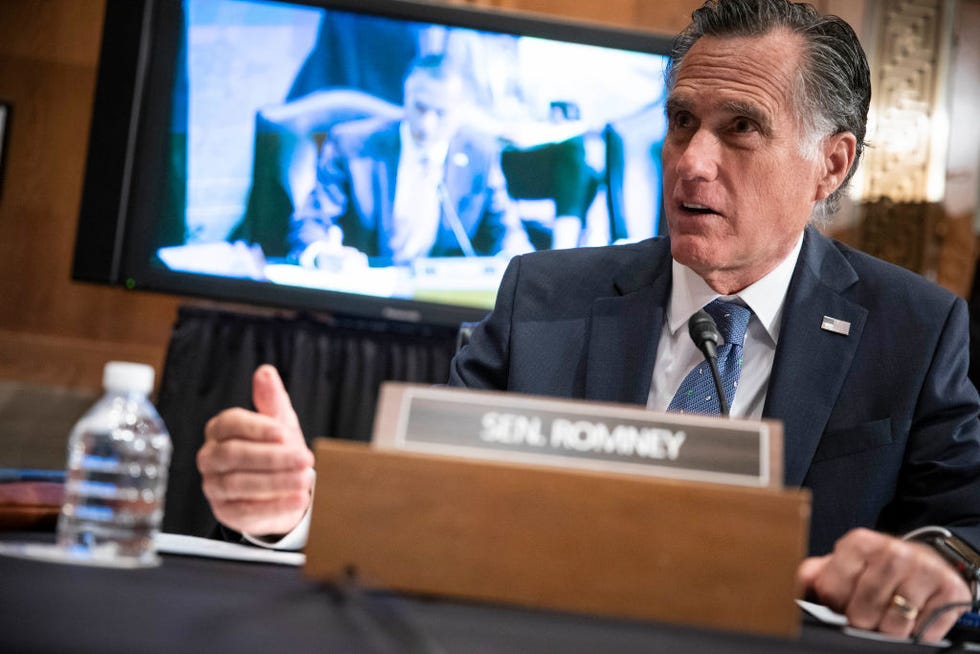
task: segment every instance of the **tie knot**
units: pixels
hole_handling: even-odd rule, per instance
[[[714,300],[704,308],[714,319],[721,334],[726,344],[731,343],[741,346],[743,341],[752,312],[746,307],[736,303]]]

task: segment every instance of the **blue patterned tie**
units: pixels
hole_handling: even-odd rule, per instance
[[[742,346],[747,327],[752,313],[750,309],[734,303],[715,300],[704,308],[714,319],[725,344],[718,348],[718,364],[719,372],[729,405],[734,401],[742,362]],[[708,415],[720,415],[721,411],[711,370],[706,361],[701,361],[683,380],[669,406],[668,411]]]

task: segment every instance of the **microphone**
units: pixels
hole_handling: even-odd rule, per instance
[[[704,356],[711,370],[720,405],[720,414],[727,417],[729,413],[729,407],[724,391],[717,365],[717,347],[722,339],[715,322],[709,313],[702,309],[693,315],[688,322],[689,334],[692,340]]]
[[[444,181],[440,181],[437,187],[437,195],[444,215],[465,257],[476,257],[475,251],[458,214],[453,205]]]

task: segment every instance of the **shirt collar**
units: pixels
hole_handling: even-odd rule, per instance
[[[794,248],[775,268],[760,279],[735,295],[721,296],[715,291],[694,271],[676,261],[672,261],[672,288],[668,311],[668,323],[671,334],[686,326],[689,320],[696,312],[715,299],[720,298],[727,301],[738,299],[752,310],[774,343],[778,343],[779,329],[778,319],[801,249],[803,238],[802,233]]]
[[[400,125],[401,157],[411,156],[413,161],[421,160],[423,153],[428,154],[428,158],[436,167],[440,167],[445,161],[449,150],[449,140],[430,143],[423,147],[418,145],[412,137],[407,121],[403,121]]]

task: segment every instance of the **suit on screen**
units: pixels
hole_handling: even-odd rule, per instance
[[[321,157],[316,187],[306,206],[299,208],[292,218],[289,238],[291,251],[298,252],[316,240],[325,238],[327,228],[334,223],[344,231],[343,243],[383,262],[392,258],[390,238],[401,142],[398,121],[365,120],[344,125],[336,130]],[[458,218],[476,254],[493,255],[501,250],[510,231],[516,229],[508,210],[509,202],[497,148],[487,139],[473,134],[459,133],[450,142],[443,175],[444,197],[436,240],[428,256],[460,256],[463,250],[449,223],[451,211]]]

